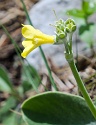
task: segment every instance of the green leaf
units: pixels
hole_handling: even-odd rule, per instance
[[[8,99],[8,102],[6,103],[6,105],[4,105],[3,110],[5,108],[4,112],[2,112],[3,114],[0,114],[0,121],[2,123],[2,125],[25,125],[24,120],[22,119],[22,116],[20,114],[16,114],[15,111],[18,112],[20,107],[19,107],[20,106],[19,104],[18,105],[16,104],[16,100],[13,99],[13,97],[10,97],[10,99]],[[8,109],[12,108],[13,107],[14,112],[13,112],[9,110],[8,112]],[[12,100],[13,100],[13,103]],[[16,105],[17,105],[17,108]],[[9,108],[9,107],[11,107]],[[7,106],[8,105],[8,106]],[[7,107],[6,106],[7,106]],[[15,108],[14,108],[15,107]],[[7,109],[7,110],[6,109]],[[6,111],[6,112],[5,112]],[[4,114],[5,113],[5,114]]]
[[[3,125],[17,125],[15,117],[16,114],[12,113],[10,114],[9,114],[7,118],[3,121]]]
[[[24,89],[21,83],[17,88],[18,95],[22,98],[24,97]]]
[[[90,27],[95,24],[93,23],[88,23],[90,24],[82,25],[80,26],[79,31],[79,35],[83,34],[85,31],[90,31]]]
[[[3,107],[0,108],[0,115],[5,113],[9,111],[10,109],[15,107],[16,105],[16,99],[15,98],[11,96],[12,97],[10,97],[4,102]]]
[[[82,10],[74,9],[70,9],[72,10],[68,10],[67,13],[68,15],[81,18],[84,18],[85,14]]]
[[[37,89],[41,81],[40,77],[38,73],[34,67],[30,65],[24,65],[24,67],[22,71],[22,81],[23,85],[22,83],[24,90],[24,92],[29,90],[33,88],[32,87],[37,91],[39,91]]]
[[[25,124],[22,119],[22,117],[14,113],[12,113],[5,118],[7,119],[4,119],[3,124],[4,125],[25,125]]]
[[[94,103],[96,106],[96,99],[95,97]]]
[[[14,108],[16,105],[17,104],[15,98],[11,96],[12,97],[10,97],[5,101],[3,102],[3,106],[0,106],[0,121],[5,121],[6,117],[7,119],[8,117],[11,113],[10,109]]]
[[[92,25],[93,24],[89,24],[87,25],[81,26],[79,30],[79,35],[81,40],[89,44],[90,46],[94,40],[95,41],[94,39],[96,37],[94,36],[96,32],[96,24]]]
[[[88,16],[96,12],[96,1],[92,0],[83,0],[82,4],[82,8],[83,10],[86,15],[87,16]]]
[[[8,74],[6,70],[3,66],[0,66],[0,90],[3,91],[11,93],[13,91],[13,87],[11,82],[8,76]]]
[[[94,125],[96,124],[96,120],[93,117],[84,99],[78,96],[77,96],[70,94],[66,94],[59,92],[45,92],[47,93],[40,94],[30,98],[23,103],[22,106],[22,110],[23,118],[28,124],[29,125],[42,125],[40,124],[47,125]]]

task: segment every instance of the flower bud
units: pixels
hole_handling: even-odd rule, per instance
[[[70,33],[75,31],[76,30],[76,26],[74,20],[72,19],[67,19],[65,22],[66,32]]]
[[[56,42],[53,44],[63,44],[64,43],[64,39],[61,39],[60,36],[56,35],[54,41]]]
[[[64,33],[60,33],[59,36],[61,39],[65,38],[65,34]]]
[[[56,29],[56,33],[55,31],[56,37],[55,42],[56,44],[60,44],[64,42],[64,40],[67,35],[65,31],[65,24],[63,20],[61,19],[57,21],[56,21],[55,25]]]

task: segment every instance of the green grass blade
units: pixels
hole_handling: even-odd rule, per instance
[[[40,45],[39,49],[42,57],[45,63],[46,67],[48,71],[49,76],[51,83],[53,86],[56,91],[57,89],[57,88],[52,76],[51,71],[49,67],[48,63],[43,51],[41,46]],[[26,17],[29,23],[29,24],[33,26],[32,22],[30,18],[27,10],[25,4],[23,0],[21,0],[25,13],[26,13]]]

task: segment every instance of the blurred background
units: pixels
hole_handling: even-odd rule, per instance
[[[22,28],[21,24],[29,24],[21,0],[0,0],[0,125],[25,125],[22,118],[20,111],[20,107],[23,101],[29,97],[37,94],[37,89],[40,93],[46,91],[55,91],[51,84],[49,76],[43,59],[38,48],[29,54],[25,60],[18,56],[18,49],[16,49],[16,45],[22,52],[23,48],[22,43],[23,38],[21,32],[21,28]],[[75,21],[77,26],[77,30],[73,37],[73,47],[74,55],[78,70],[81,76],[84,81],[88,91],[92,99],[95,100],[96,96],[96,50],[96,20],[96,0],[91,1],[91,0],[84,0],[54,0],[56,1],[48,0],[22,0],[25,4],[31,20],[34,27],[49,35],[53,35],[55,30],[54,25],[55,21],[61,18],[65,20],[72,17]],[[78,90],[77,84],[76,83],[64,57],[64,47],[61,45],[43,45],[42,48],[46,56],[49,65],[52,71],[52,75],[57,86],[59,91],[66,92],[74,94],[82,94]],[[15,40],[15,45],[14,43]]]

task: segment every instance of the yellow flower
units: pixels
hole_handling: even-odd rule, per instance
[[[39,46],[41,46],[43,44],[49,44],[47,43],[53,44],[54,42],[54,38],[55,40],[54,36],[52,36],[44,34],[40,31],[36,29],[35,29],[30,25],[23,25],[22,31],[22,35],[26,38],[25,39],[22,43],[23,46],[25,47],[22,53],[21,54],[22,57],[25,58],[26,58],[27,55],[32,51]]]

